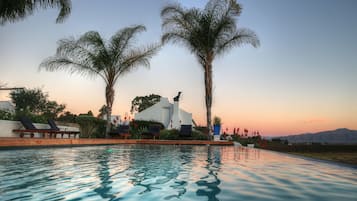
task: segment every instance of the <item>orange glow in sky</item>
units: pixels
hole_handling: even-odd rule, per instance
[[[236,47],[213,62],[213,101],[212,114],[222,118],[223,129],[232,132],[234,128],[257,130],[263,135],[285,135],[336,129],[341,128],[357,129],[357,56],[357,24],[356,1],[284,1],[275,4],[253,0],[242,0],[243,10],[238,22],[238,27],[248,27],[256,32],[261,42],[261,47],[256,49],[249,46]],[[65,72],[49,72],[37,70],[41,61],[55,53],[57,40],[71,36],[77,37],[90,30],[97,30],[107,39],[121,28],[135,24],[145,24],[147,31],[139,35],[137,45],[143,45],[160,41],[161,33],[160,10],[168,1],[150,1],[124,0],[104,4],[100,1],[72,1],[73,10],[69,18],[62,24],[54,24],[57,14],[56,10],[43,10],[19,22],[0,26],[0,82],[12,87],[40,88],[49,94],[51,100],[66,104],[68,110],[74,113],[85,113],[92,109],[95,115],[105,102],[104,92],[105,88],[104,82],[99,78],[82,77],[76,74],[71,75]],[[195,121],[201,125],[206,125],[205,114],[203,71],[196,59],[187,48],[179,45],[168,44],[150,61],[151,69],[140,68],[120,78],[116,86],[113,114],[124,115],[130,111],[131,100],[137,96],[142,96],[154,93],[172,99],[179,90],[183,92],[180,102],[181,108],[192,113]],[[188,1],[180,1],[186,7],[198,6],[203,7],[207,1]],[[0,100],[9,100],[8,93],[0,90]]]

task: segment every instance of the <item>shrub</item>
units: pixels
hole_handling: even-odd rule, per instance
[[[5,111],[0,110],[0,120],[13,120],[14,119],[14,115],[12,113]]]
[[[25,116],[29,118],[33,123],[40,123],[47,124],[47,117],[43,115],[38,115],[31,113],[27,111],[16,111],[15,115],[14,116],[14,120],[18,120],[21,118],[19,117]]]
[[[222,121],[221,123],[221,118],[216,116],[215,116],[213,120],[213,124],[216,125],[221,125]]]
[[[162,128],[160,129],[164,129],[164,125],[162,123],[153,121],[152,121],[134,120],[130,122],[130,130],[131,138],[136,139],[140,139],[142,133],[147,132],[150,125],[158,125]]]
[[[148,131],[149,130],[145,127],[135,128],[131,126],[130,129],[131,139],[141,139],[141,134]]]
[[[167,140],[175,140],[179,139],[179,131],[175,129],[170,129],[172,130],[163,129],[165,130],[161,130],[160,135],[160,139]]]
[[[92,116],[85,115],[81,115],[76,118],[76,123],[78,123],[80,125],[81,137],[86,138],[101,138],[105,137],[106,123],[106,121],[104,120],[99,119]]]
[[[207,127],[201,126],[196,126],[194,129],[202,133],[207,135],[209,131]]]
[[[151,125],[158,125],[162,128],[160,129],[164,129],[165,128],[163,124],[159,122],[153,121],[136,120],[135,120],[134,120],[130,122],[130,126],[134,128],[147,128]]]
[[[194,130],[192,132],[192,139],[195,140],[207,140],[207,134],[204,133],[200,131]]]

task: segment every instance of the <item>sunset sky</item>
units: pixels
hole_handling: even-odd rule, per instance
[[[214,96],[212,113],[222,118],[224,128],[238,127],[261,131],[263,135],[285,135],[342,128],[357,129],[357,0],[351,0],[239,0],[243,7],[242,14],[238,20],[238,27],[250,28],[256,32],[261,42],[261,47],[256,49],[248,45],[235,48],[223,56],[216,59],[213,65],[213,86]],[[101,106],[105,104],[104,83],[100,78],[91,78],[60,71],[54,72],[39,71],[39,65],[43,59],[55,54],[58,39],[73,36],[77,37],[90,30],[97,30],[108,40],[115,32],[124,27],[137,24],[146,25],[147,31],[139,35],[137,45],[143,45],[159,42],[162,33],[160,11],[163,6],[172,1],[166,0],[114,0],[108,1],[92,0],[86,1],[72,0],[72,13],[63,24],[54,23],[58,13],[56,9],[40,10],[33,15],[20,22],[0,26],[0,82],[12,87],[40,88],[49,94],[51,100],[66,104],[68,110],[77,114],[91,110],[96,114]],[[115,88],[116,92],[113,114],[123,115],[129,112],[133,97],[154,93],[172,99],[179,90],[183,92],[180,105],[185,111],[192,112],[195,122],[205,125],[205,113],[203,72],[195,57],[183,46],[168,44],[151,60],[151,69],[141,68],[121,78]],[[199,0],[178,1],[186,7],[203,7],[207,1]],[[8,92],[0,91],[0,100],[9,100]]]

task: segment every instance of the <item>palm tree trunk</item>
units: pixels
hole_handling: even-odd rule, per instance
[[[114,90],[112,86],[108,85],[106,87],[106,95],[107,113],[107,121],[106,132],[105,137],[108,138],[110,137],[109,134],[111,130],[111,121],[112,107],[114,100]]]
[[[211,138],[212,129],[211,122],[211,116],[212,98],[212,66],[211,62],[207,62],[205,66],[204,78],[205,80],[205,95],[206,111],[207,125],[208,131],[208,135],[207,137],[209,141]]]

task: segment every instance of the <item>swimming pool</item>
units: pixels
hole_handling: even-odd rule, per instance
[[[278,153],[256,149],[233,147],[205,146],[142,145],[116,145],[114,146],[101,146],[62,148],[49,148],[14,150],[0,150],[0,200],[146,200],[237,200],[357,200],[357,169],[309,160]]]

